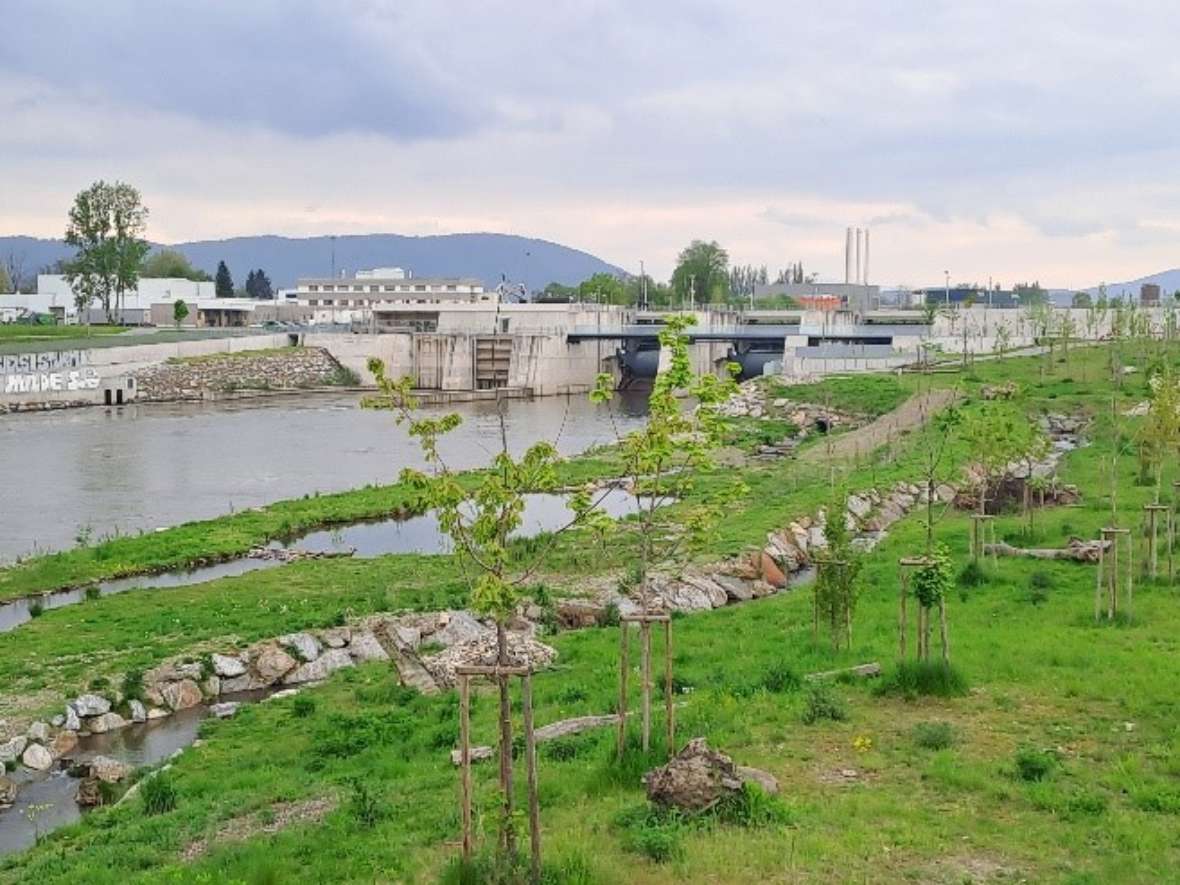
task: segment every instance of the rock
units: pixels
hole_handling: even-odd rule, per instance
[[[393,630],[392,635],[397,644],[403,649],[416,650],[420,644],[422,635],[420,629],[415,627],[398,625]]]
[[[862,519],[869,513],[872,508],[871,502],[866,498],[854,495],[852,495],[847,498],[846,506],[848,511],[856,517]]]
[[[809,548],[815,550],[822,550],[827,548],[827,540],[822,527],[818,526],[813,526],[808,532],[808,540]]]
[[[301,665],[283,677],[284,684],[291,684],[322,680],[332,673],[340,669],[354,666],[354,662],[348,652],[342,649],[331,649],[315,659]]]
[[[164,718],[170,715],[169,711],[158,707],[152,707],[147,710],[146,717],[148,721],[153,721]]]
[[[664,807],[675,808],[688,813],[698,813],[708,810],[726,795],[741,789],[742,780],[733,761],[729,756],[709,748],[704,738],[694,738],[668,763],[647,773],[643,778],[649,801]]]
[[[270,683],[250,674],[247,674],[242,676],[230,678],[221,678],[221,685],[222,695],[225,695],[254,690],[267,687]]]
[[[348,653],[356,662],[361,663],[369,661],[389,661],[389,656],[371,631],[358,631],[352,633],[350,642],[348,646]]]
[[[750,583],[740,578],[721,574],[713,575],[713,580],[724,589],[730,601],[738,602],[747,601],[753,598],[754,590]]]
[[[439,693],[439,687],[434,678],[413,653],[396,649],[394,660],[401,684],[414,689],[425,695],[433,695]]]
[[[30,741],[44,744],[48,742],[50,738],[50,729],[48,724],[42,721],[38,721],[31,724],[27,732],[27,736]]]
[[[78,805],[82,807],[96,807],[102,805],[103,799],[99,780],[94,777],[86,777],[80,781],[75,798]]]
[[[492,666],[497,660],[497,643],[495,634],[490,632],[486,635],[467,643],[452,646],[435,655],[423,659],[422,663],[437,683],[446,686],[454,685],[454,669],[458,666]],[[557,657],[557,651],[523,634],[509,632],[507,638],[508,661],[514,666],[530,666],[537,669],[547,666]]]
[[[132,721],[137,722],[144,722],[147,718],[147,711],[143,703],[136,699],[131,699],[128,704]]]
[[[711,608],[722,607],[728,603],[728,595],[725,590],[708,576],[694,573],[688,573],[682,576],[682,581],[698,590],[705,595],[709,602]]]
[[[494,633],[492,629],[485,626],[478,621],[469,613],[462,610],[447,612],[446,624],[431,635],[431,641],[446,647],[473,641]]]
[[[199,705],[203,698],[200,686],[191,679],[185,679],[180,681],[167,684],[162,688],[162,695],[165,702],[173,711],[187,709]]]
[[[49,750],[44,745],[34,743],[27,746],[21,758],[22,763],[28,768],[39,771],[46,771],[52,766],[53,758]]]
[[[25,736],[19,735],[0,745],[0,765],[14,761],[19,758],[28,745],[28,740]]]
[[[73,751],[78,746],[78,737],[76,733],[72,731],[64,730],[58,733],[49,744],[49,748],[54,758],[59,758]]]
[[[116,783],[127,777],[132,771],[132,766],[107,756],[99,755],[91,759],[89,763],[91,776],[107,783]]]
[[[111,707],[110,701],[101,696],[93,694],[84,694],[75,699],[71,705],[78,716],[86,717],[102,715],[108,712]]]
[[[214,674],[204,679],[200,684],[200,688],[204,698],[215,698],[219,696],[221,692],[221,678]]]
[[[305,663],[313,661],[319,656],[321,648],[319,642],[310,634],[302,632],[280,636],[278,641],[283,645],[294,651],[297,658]]]
[[[128,723],[118,714],[113,712],[109,712],[99,716],[91,718],[86,721],[86,726],[93,734],[99,734],[125,727]]]
[[[253,669],[263,685],[270,685],[277,681],[297,666],[297,661],[283,650],[273,645],[267,645],[253,662]]]
[[[0,807],[12,805],[16,801],[18,789],[16,783],[4,775],[0,775]]]
[[[597,626],[604,612],[604,607],[587,600],[564,600],[556,606],[556,614],[559,624],[566,629],[581,629]]]
[[[62,714],[56,714],[51,718],[50,723],[52,727],[57,728],[63,727],[65,723],[65,716]]]
[[[320,637],[324,644],[331,648],[339,648],[343,647],[349,643],[351,636],[351,630],[346,627],[336,627],[321,631]],[[238,674],[226,674],[229,675],[240,675]]]
[[[784,588],[787,584],[787,580],[786,576],[771,556],[764,551],[760,554],[760,568],[762,577],[765,582],[776,588]]]
[[[238,702],[230,701],[212,704],[209,708],[211,714],[216,717],[222,719],[231,717],[235,715],[240,705]]]
[[[215,674],[221,677],[236,677],[245,674],[247,670],[246,664],[240,658],[215,653],[211,657],[212,666]]]
[[[766,794],[777,795],[780,790],[779,784],[776,778],[768,772],[747,766],[737,766],[736,770],[738,775],[744,783],[752,783],[758,785]]]

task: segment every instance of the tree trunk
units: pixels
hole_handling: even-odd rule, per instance
[[[498,678],[499,690],[500,771],[500,780],[503,797],[500,842],[505,853],[510,856],[515,854],[516,844],[513,820],[514,807],[513,788],[512,736],[511,710],[509,676],[501,674]],[[507,666],[509,661],[507,650],[507,632],[504,622],[497,620],[497,633],[498,663],[502,666]]]

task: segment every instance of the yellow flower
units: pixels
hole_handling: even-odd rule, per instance
[[[873,743],[872,738],[866,735],[862,735],[857,737],[852,741],[853,748],[861,752],[865,752],[872,749]]]

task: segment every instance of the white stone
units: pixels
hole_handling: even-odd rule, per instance
[[[108,783],[115,783],[128,776],[132,770],[131,766],[113,758],[99,755],[89,761],[91,776]]]
[[[245,663],[239,658],[214,653],[211,657],[212,665],[215,673],[221,677],[234,677],[243,675],[247,668]]]
[[[19,758],[28,745],[28,739],[23,735],[19,735],[0,745],[0,763],[12,762]]]
[[[410,650],[416,650],[421,642],[421,632],[417,627],[399,625],[394,628],[394,638],[397,644],[402,648]]]
[[[65,716],[62,714],[57,714],[51,717],[50,724],[55,728],[61,728],[65,723]]]
[[[241,705],[237,702],[230,701],[213,704],[209,708],[212,715],[218,718],[228,718],[233,716]]]
[[[31,724],[27,732],[27,736],[30,741],[44,744],[48,742],[50,738],[50,729],[48,724],[42,721],[38,721]]]
[[[144,722],[147,718],[147,712],[142,702],[133,698],[129,703],[129,708],[133,722]]]
[[[72,703],[73,708],[79,716],[85,717],[102,715],[108,712],[111,707],[110,701],[101,696],[93,694],[84,694],[75,699]]]
[[[283,678],[285,684],[301,683],[321,680],[337,670],[354,666],[354,662],[348,652],[342,649],[330,649],[315,660],[302,664]]]
[[[364,662],[377,660],[384,661],[390,658],[378,641],[374,634],[368,631],[356,631],[352,635],[347,651],[356,662]]]
[[[431,635],[431,641],[446,647],[457,644],[469,642],[478,639],[491,632],[490,628],[484,626],[466,611],[458,610],[446,613],[447,617],[445,625]]]
[[[81,723],[80,718],[75,710],[71,706],[67,706],[64,718],[64,728],[75,732],[81,730]]]
[[[99,734],[124,727],[129,723],[118,714],[113,712],[109,712],[86,720],[86,726],[92,733]]]
[[[163,697],[168,706],[174,711],[190,708],[198,705],[202,699],[201,688],[192,679],[185,679],[178,682],[169,683],[161,689]]]
[[[51,767],[53,760],[52,755],[47,748],[39,744],[29,744],[25,750],[21,758],[22,763],[29,768],[39,771],[43,771],[47,770]]]
[[[158,707],[152,707],[147,710],[146,717],[148,721],[152,721],[164,718],[170,715],[169,711]]]
[[[321,641],[330,648],[340,648],[346,646],[350,640],[351,632],[348,627],[339,627],[335,628],[331,628],[321,631]]]
[[[295,651],[297,657],[304,662],[314,661],[320,654],[320,644],[311,634],[303,632],[288,634],[279,637],[279,643]]]

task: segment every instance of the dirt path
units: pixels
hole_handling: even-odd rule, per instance
[[[830,453],[831,457],[838,459],[850,458],[858,454],[866,454],[885,444],[902,433],[920,426],[924,416],[930,416],[949,404],[955,393],[950,389],[938,389],[911,397],[899,407],[864,426],[834,438]],[[829,456],[828,446],[821,444],[812,447],[802,454],[799,460],[805,463],[817,463],[825,461]]]

